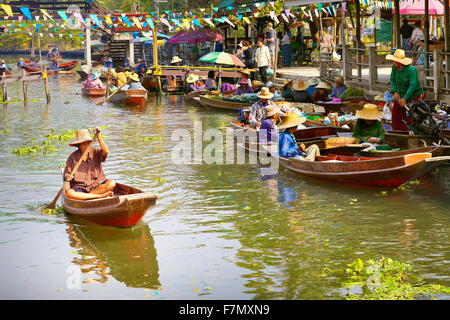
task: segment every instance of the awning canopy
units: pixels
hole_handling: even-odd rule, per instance
[[[285,7],[287,7],[306,6],[306,5],[324,3],[329,3],[338,2],[340,1],[332,0],[286,0],[284,1]]]

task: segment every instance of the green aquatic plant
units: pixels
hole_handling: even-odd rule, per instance
[[[50,209],[46,208],[42,209],[41,213],[43,214],[50,215],[57,215],[64,214],[65,212],[65,211],[62,207],[58,206],[54,209]]]
[[[346,280],[343,284],[343,287],[350,289],[360,288],[359,293],[350,293],[345,297],[350,300],[413,300],[424,296],[430,299],[435,299],[439,295],[446,295],[450,294],[450,287],[434,284],[428,284],[414,272],[412,265],[394,260],[390,258],[382,257],[378,260],[369,260],[365,262],[359,258],[355,259],[352,263],[347,265],[349,267],[345,270]]]
[[[413,180],[405,184],[403,184],[398,187],[391,190],[392,193],[397,193],[395,192],[410,190],[412,185],[419,185],[421,181],[417,180]],[[388,196],[389,192],[390,191],[382,191],[377,195],[381,197]]]

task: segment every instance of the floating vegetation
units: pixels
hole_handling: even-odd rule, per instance
[[[155,136],[153,137],[142,137],[140,140],[140,141],[145,142],[161,141],[162,139],[162,137],[160,136]]]
[[[410,264],[403,263],[389,258],[382,257],[378,260],[369,260],[365,262],[358,258],[351,263],[345,271],[348,280],[342,285],[346,288],[358,288],[360,293],[349,293],[346,298],[350,300],[413,300],[425,296],[430,299],[436,299],[437,295],[450,294],[450,287],[433,284],[429,284],[420,277],[416,275]]]
[[[51,209],[43,208],[41,212],[43,213],[41,214],[52,215],[60,215],[65,213],[65,210],[63,208],[58,206],[58,207],[54,208],[56,209]]]
[[[36,138],[30,138],[29,141],[32,144],[25,144],[10,151],[14,154],[18,156],[26,156],[35,155],[39,153],[46,154],[52,153],[57,151],[61,148],[67,145],[70,140],[74,140],[76,136],[76,130],[57,131],[51,128],[49,133],[45,135],[45,140],[40,143],[35,142]],[[107,128],[107,126],[100,126],[101,129]],[[93,128],[89,128],[90,131],[94,130]],[[103,134],[102,137],[106,137]]]
[[[158,184],[162,184],[162,183],[166,182],[166,179],[164,178],[153,178],[150,180],[157,182]]]
[[[382,191],[377,195],[381,197],[388,196],[389,194],[389,192],[394,193],[401,191],[406,191],[411,189],[411,186],[420,184],[420,181],[418,180],[413,180],[406,184],[404,184],[398,187],[393,189],[390,191]]]
[[[10,133],[13,131],[9,130],[1,130],[0,133]]]

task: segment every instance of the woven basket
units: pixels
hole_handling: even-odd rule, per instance
[[[329,148],[342,146],[350,144],[358,143],[358,140],[352,137],[335,137],[325,140],[325,144],[326,148]]]

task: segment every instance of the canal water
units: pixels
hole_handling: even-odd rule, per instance
[[[62,75],[50,79],[52,102],[46,107],[42,82],[29,83],[29,97],[40,101],[12,103],[0,106],[0,253],[1,260],[0,299],[57,299],[344,299],[341,274],[325,272],[326,268],[341,271],[356,258],[369,259],[384,256],[412,264],[415,270],[429,282],[450,286],[450,167],[441,167],[407,190],[379,196],[380,190],[342,186],[304,179],[282,169],[276,175],[266,176],[259,165],[175,164],[171,155],[178,142],[170,140],[175,129],[193,130],[195,121],[201,121],[203,130],[222,127],[235,117],[236,113],[204,108],[184,100],[183,96],[150,97],[145,108],[108,105],[96,106],[94,102],[80,95],[80,84],[76,75]],[[49,216],[40,213],[40,208],[54,198],[62,183],[59,167],[74,149],[67,146],[52,154],[17,157],[11,150],[36,138],[39,142],[51,131],[106,126],[103,132],[110,151],[105,167],[107,177],[159,195],[156,205],[150,209],[139,225],[132,229],[119,229],[95,226],[66,215]],[[11,84],[8,89],[12,100],[22,98],[21,85]]]

